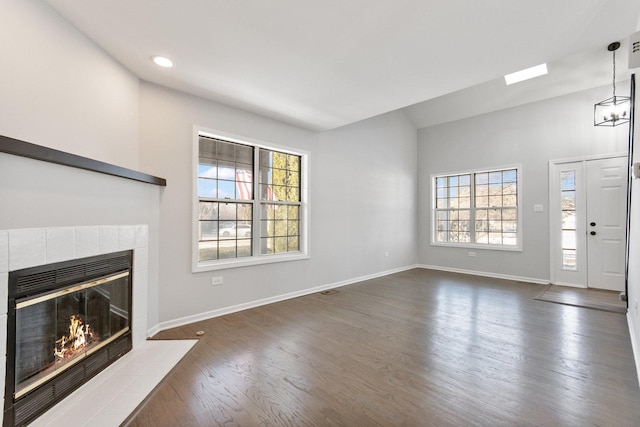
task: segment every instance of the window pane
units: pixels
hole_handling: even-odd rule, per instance
[[[215,260],[218,259],[218,255],[217,242],[199,242],[199,256],[198,258],[199,262]]]
[[[213,220],[218,218],[218,203],[214,202],[199,202],[199,220]]]
[[[287,215],[288,219],[299,219],[299,211],[300,207],[298,206],[288,206],[287,209]]]
[[[200,178],[202,179],[198,179],[198,197],[217,198],[217,181],[215,180],[206,179]]]
[[[562,212],[562,229],[569,230],[575,230],[576,228],[576,216],[575,211],[566,211]]]
[[[238,258],[243,257],[248,257],[252,255],[252,251],[251,240],[249,239],[239,239],[237,242],[237,256]]]
[[[225,241],[219,241],[219,259],[223,259],[236,258],[236,245],[235,241],[231,240]]]
[[[235,161],[239,163],[243,163],[253,165],[253,147],[249,146],[236,145],[235,150]]]
[[[218,180],[218,198],[224,199],[235,199],[235,191],[236,183],[233,181],[226,181]]]
[[[477,173],[479,174],[475,174],[475,179],[476,185],[479,185],[488,184],[489,180],[488,175],[488,173]]]
[[[575,191],[562,191],[561,194],[561,209],[564,210],[575,210]]]
[[[470,175],[461,175],[459,179],[460,186],[470,186],[471,181],[470,179]]]
[[[477,197],[476,195],[475,201],[476,199],[476,204],[475,206],[480,208],[489,207],[489,198],[488,196],[482,197]]]
[[[300,156],[294,155],[288,155],[287,160],[287,169],[293,171],[300,171]]]
[[[517,196],[513,195],[506,195],[508,196],[503,196],[503,206],[516,206],[517,204]]]
[[[209,159],[216,159],[216,140],[208,138],[200,137],[199,140],[199,157]]]
[[[562,268],[565,270],[576,270],[576,250],[567,249],[563,249],[562,254]]]
[[[492,207],[501,207],[502,205],[502,196],[489,196],[489,206]]]
[[[511,170],[503,171],[503,182],[516,182],[517,176],[517,171],[515,169]]]
[[[438,177],[440,178],[436,178],[436,187],[438,188],[442,188],[446,187],[446,178],[442,177]]]
[[[476,231],[476,243],[483,244],[488,244],[488,233],[485,231]]]
[[[506,221],[517,221],[517,209],[503,209],[502,212],[502,219]]]
[[[517,237],[516,233],[503,233],[503,245],[517,245]]]
[[[563,230],[562,233],[562,248],[565,249],[571,249],[575,250],[576,248],[576,232],[572,230]]]
[[[231,162],[222,162],[222,161],[218,163],[218,178],[226,180],[235,180],[235,164]]]
[[[299,240],[298,236],[288,237],[288,250],[289,252],[298,251],[300,250],[299,244]]]
[[[198,167],[198,176],[203,178],[207,178],[214,179],[217,177],[217,165],[214,159],[209,162],[211,163],[206,164],[201,161]]]
[[[489,183],[502,183],[502,172],[490,172],[489,175]]]
[[[562,191],[569,190],[575,190],[575,171],[563,171],[565,172],[561,172],[561,189]]]
[[[218,240],[218,221],[200,221],[199,224],[200,227],[199,232],[199,240],[203,241],[208,240]]]
[[[225,160],[230,162],[234,162],[235,158],[235,151],[234,146],[237,144],[222,141],[218,140],[217,143],[217,158],[220,160]]]

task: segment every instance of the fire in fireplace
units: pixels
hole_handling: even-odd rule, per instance
[[[5,425],[22,425],[32,420],[72,392],[118,358],[131,349],[131,289],[132,251],[116,253],[11,272],[9,280],[9,299],[7,372],[5,391]]]

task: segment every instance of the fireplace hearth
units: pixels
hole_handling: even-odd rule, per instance
[[[9,293],[7,331],[7,359],[5,389],[4,426],[27,424],[89,380],[132,348],[131,326],[132,278],[132,251],[125,251],[14,271],[9,274]]]

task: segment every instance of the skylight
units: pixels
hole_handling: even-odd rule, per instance
[[[519,71],[509,74],[504,76],[506,84],[509,85],[544,75],[548,74],[547,65],[548,64],[544,63],[543,64],[532,67]]]

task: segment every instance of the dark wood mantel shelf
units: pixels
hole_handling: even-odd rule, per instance
[[[157,177],[122,167],[76,155],[0,135],[0,152],[67,166],[96,172],[160,186],[166,186],[166,179]]]

